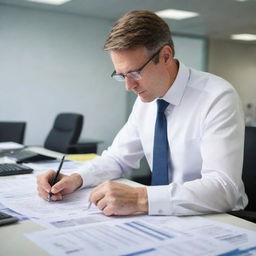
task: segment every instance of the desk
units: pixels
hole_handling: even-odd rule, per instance
[[[29,220],[25,221],[20,221],[19,223],[0,227],[0,255],[7,256],[5,255],[12,256],[17,256],[15,255],[24,256],[32,255],[41,256],[49,256],[49,254],[43,250],[33,243],[22,234],[27,233],[31,232],[43,230],[44,228],[33,222]],[[212,214],[203,216],[203,218],[225,223],[244,228],[249,230],[256,231],[256,224],[241,219],[224,213],[225,214]],[[129,180],[123,179],[119,179],[119,182],[125,183],[134,186],[142,186],[142,185]],[[194,217],[180,217],[185,218],[193,220]],[[9,179],[12,177],[1,177],[1,179]],[[48,151],[49,154],[52,153]]]

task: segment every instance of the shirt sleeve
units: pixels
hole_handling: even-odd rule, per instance
[[[82,187],[95,186],[106,180],[111,180],[119,177],[135,168],[139,168],[140,161],[144,154],[136,125],[135,109],[138,102],[137,100],[133,108],[133,110],[127,122],[124,126],[119,132],[115,138],[111,146],[106,150],[102,154],[102,155],[92,160],[85,163],[76,173],[80,174],[83,180],[83,184]]]
[[[200,149],[202,160],[201,178],[183,183],[172,183],[166,186],[155,186],[147,187],[148,198],[149,202],[149,215],[193,215],[204,214],[212,212],[224,212],[232,210],[238,210],[244,208],[248,202],[244,192],[243,184],[241,180],[243,157],[244,133],[244,121],[243,114],[238,96],[234,91],[230,89],[224,92],[215,99],[209,107],[205,118],[204,116],[202,134],[200,144]]]

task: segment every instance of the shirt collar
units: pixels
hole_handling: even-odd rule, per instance
[[[183,63],[179,62],[179,69],[175,80],[172,85],[162,99],[163,99],[173,105],[178,105],[180,102],[183,96],[185,89],[186,85],[187,86],[189,78],[189,68],[184,65]]]

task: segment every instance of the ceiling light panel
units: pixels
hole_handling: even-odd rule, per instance
[[[35,2],[45,4],[60,5],[70,1],[72,0],[26,0],[30,2]]]
[[[180,20],[194,17],[199,16],[199,13],[187,11],[182,10],[170,9],[165,9],[167,10],[163,10],[156,12],[157,15],[163,18],[167,18],[171,19]]]
[[[236,40],[252,41],[256,40],[256,34],[233,34],[235,35],[231,35],[231,39]]]

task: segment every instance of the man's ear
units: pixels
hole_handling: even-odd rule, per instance
[[[163,58],[165,63],[166,63],[171,60],[173,55],[172,52],[171,48],[169,46],[165,46],[163,49]]]
[[[164,59],[165,63],[169,60],[170,56],[170,55],[165,53],[164,55]]]

